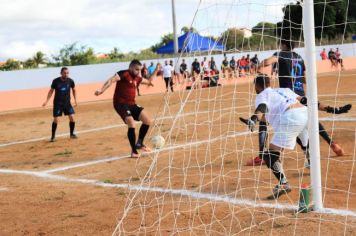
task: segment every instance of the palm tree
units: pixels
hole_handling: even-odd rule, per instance
[[[38,51],[33,57],[32,59],[34,63],[36,66],[37,67],[41,64],[46,64],[47,62],[46,58],[44,53],[40,51]]]

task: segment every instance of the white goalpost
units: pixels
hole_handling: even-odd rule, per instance
[[[314,7],[314,0],[305,0],[303,3],[303,23],[305,47],[305,57],[307,81],[308,89],[307,88],[308,106],[308,128],[310,147],[309,147],[311,158],[311,180],[314,205],[314,209],[321,212],[323,208],[322,197],[321,171],[320,160],[320,153],[319,130],[318,98],[317,93],[317,71],[315,58],[316,50],[315,44]]]

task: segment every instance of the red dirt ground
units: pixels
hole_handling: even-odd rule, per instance
[[[200,195],[196,198],[176,194],[153,192],[154,187],[172,190],[182,189],[196,193],[208,193],[233,199],[246,199],[260,203],[274,204],[278,203],[296,205],[298,201],[298,185],[310,182],[308,170],[303,168],[303,157],[299,147],[294,151],[286,151],[283,156],[284,168],[293,188],[292,192],[276,201],[264,200],[275,183],[267,167],[247,167],[243,164],[257,153],[257,135],[248,133],[241,136],[232,136],[238,132],[246,132],[246,128],[238,120],[239,116],[248,116],[252,110],[253,98],[252,87],[250,83],[227,85],[223,87],[182,92],[167,96],[156,94],[141,96],[137,100],[152,117],[168,116],[172,118],[157,119],[148,136],[159,133],[166,137],[167,147],[209,139],[212,141],[203,144],[161,152],[157,155],[151,154],[138,160],[126,158],[55,172],[50,176],[39,172],[89,161],[124,156],[130,153],[126,136],[127,128],[123,125],[94,132],[80,133],[78,140],[71,140],[67,137],[59,137],[54,144],[44,140],[0,147],[0,235],[111,235],[119,220],[123,220],[118,232],[127,235],[169,235],[173,234],[218,235],[238,234],[247,235],[275,234],[280,235],[356,235],[356,217],[314,213],[296,214],[290,209],[275,209],[207,200]],[[356,212],[355,121],[347,122],[340,121],[323,123],[336,141],[345,149],[347,155],[337,158],[321,139],[321,156],[324,203],[326,208],[345,209]],[[52,112],[48,109],[33,109],[0,114],[0,144],[49,136]],[[355,70],[318,75],[320,100],[325,103],[338,105],[355,102],[356,93]],[[111,100],[81,104],[76,109],[77,131],[123,124],[112,108]],[[57,133],[68,133],[68,119],[62,117]],[[150,187],[151,191],[129,189],[126,185]],[[356,118],[356,110],[348,114],[334,117]],[[187,102],[179,117],[175,117],[183,101]],[[5,173],[6,170],[30,171],[18,173]],[[320,113],[320,117],[332,117],[328,114]]]

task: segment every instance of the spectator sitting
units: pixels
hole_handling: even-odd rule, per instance
[[[246,76],[246,74],[249,69],[248,61],[246,60],[245,56],[241,56],[243,57],[239,60],[239,66],[238,64],[239,72],[239,77],[243,76],[242,75],[242,71],[243,69]]]

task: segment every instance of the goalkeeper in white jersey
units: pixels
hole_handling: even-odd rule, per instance
[[[264,75],[258,75],[255,79],[255,89],[257,94],[255,103],[256,109],[253,115],[248,119],[240,118],[241,121],[248,125],[250,130],[253,131],[258,121],[266,121],[272,125],[274,132],[268,149],[260,154],[260,158],[266,162],[267,167],[271,169],[278,182],[275,188],[273,188],[271,198],[277,198],[282,195],[291,191],[287,178],[284,172],[282,164],[280,160],[280,154],[283,149],[295,149],[297,136],[305,147],[308,143],[307,123],[308,117],[307,107],[303,105],[299,101],[302,97],[298,95],[288,88],[278,88],[274,89],[270,88],[270,80],[268,76]]]

